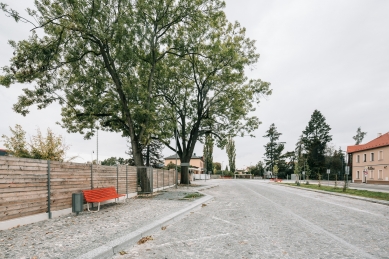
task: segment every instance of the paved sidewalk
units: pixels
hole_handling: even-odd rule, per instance
[[[125,202],[113,203],[101,206],[100,212],[91,212],[85,211],[76,216],[75,214],[18,227],[13,229],[0,231],[0,258],[33,258],[37,259],[50,258],[100,258],[112,256],[114,249],[119,249],[121,244],[127,244],[136,243],[142,236],[168,222],[177,220],[192,210],[200,207],[204,203],[210,200],[211,196],[206,196],[196,199],[182,199],[187,194],[218,186],[213,181],[196,181],[191,187],[186,186],[167,189],[152,197],[136,198],[129,199]]]

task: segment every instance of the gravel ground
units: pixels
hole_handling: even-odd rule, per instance
[[[181,209],[190,204],[191,199],[182,199],[186,194],[195,192],[204,187],[201,185],[195,185],[191,187],[179,187],[178,189],[172,188],[162,191],[151,197],[141,197],[129,199],[125,202],[113,203],[101,206],[100,212],[92,212],[84,211],[77,216],[72,214],[62,217],[22,226],[8,230],[0,230],[0,258],[32,258],[36,259],[51,258],[74,258],[106,243],[129,233],[156,220],[168,215]]]
[[[364,258],[389,258],[389,206],[343,197],[313,192],[301,189],[290,188],[262,181],[242,180],[221,181],[218,188],[212,188],[203,192],[213,196],[214,200],[183,220],[167,226],[165,230],[156,231],[148,242],[123,249],[127,254],[115,255],[113,259],[148,258],[163,258],[167,259],[178,258],[307,258]]]

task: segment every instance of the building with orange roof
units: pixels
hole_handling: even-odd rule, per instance
[[[352,164],[352,176],[353,182],[358,183],[381,184],[389,184],[389,132],[384,134],[378,134],[377,138],[365,144],[349,146],[347,148],[347,152],[351,158]]]

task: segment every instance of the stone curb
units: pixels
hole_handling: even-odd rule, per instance
[[[193,211],[200,209],[204,203],[213,200],[214,197],[203,193],[202,194],[206,196],[194,201],[187,207],[153,222],[134,231],[122,237],[116,239],[107,243],[80,256],[76,257],[78,259],[100,259],[111,258],[117,253],[127,248],[132,245],[136,244],[141,238],[146,236],[165,225],[171,223],[176,222],[180,220],[187,215],[188,215]],[[202,193],[200,191],[218,186],[219,185],[213,185],[200,188],[197,192]]]
[[[376,203],[389,206],[389,201],[380,200],[376,199],[361,197],[352,195],[336,193],[318,190],[307,188],[295,186],[285,185],[286,184],[280,186],[283,186],[293,188],[295,188],[315,192],[332,195],[337,196],[350,198],[360,200]]]

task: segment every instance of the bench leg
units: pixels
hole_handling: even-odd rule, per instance
[[[87,201],[87,207],[88,211],[92,212],[96,212],[99,211],[100,207],[100,201],[98,204],[98,210],[96,211],[91,211],[89,208],[89,204]]]

